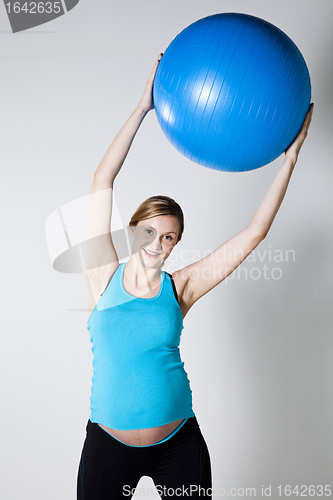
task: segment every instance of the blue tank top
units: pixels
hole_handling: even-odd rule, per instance
[[[179,347],[183,323],[182,313],[173,289],[171,277],[162,270],[160,277],[160,288],[156,297],[146,299],[133,296],[126,291],[123,284],[123,278],[125,263],[121,263],[118,267],[104,292],[92,312],[87,322],[93,354],[93,370],[90,403],[90,420],[94,423],[100,423],[113,429],[124,430],[140,429],[161,426],[179,419],[189,418],[195,415],[192,408],[192,393],[184,364],[181,360]]]

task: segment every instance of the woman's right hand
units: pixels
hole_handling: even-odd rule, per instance
[[[161,52],[154,66],[150,76],[146,84],[145,90],[142,98],[139,103],[142,108],[147,112],[154,108],[153,99],[153,86],[155,74],[159,63],[163,55]]]

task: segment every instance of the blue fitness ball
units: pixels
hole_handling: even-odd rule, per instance
[[[281,155],[293,141],[300,130],[311,101],[311,86],[309,73],[305,60],[294,42],[280,29],[266,21],[253,16],[237,13],[224,13],[206,17],[195,22],[178,34],[165,51],[156,72],[153,90],[154,104],[158,121],[164,133],[173,146],[186,157],[203,166],[217,170],[238,172],[256,169],[269,163]]]

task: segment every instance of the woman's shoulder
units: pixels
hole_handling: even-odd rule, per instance
[[[186,296],[187,290],[186,286],[188,281],[187,277],[185,272],[182,272],[182,269],[170,273],[166,273],[170,276],[170,279],[174,288],[174,291],[183,314],[183,319],[187,313],[192,305]]]
[[[88,309],[91,310],[93,309],[109,285],[113,277],[122,264],[117,261],[104,266],[97,270],[93,273],[86,272],[86,278],[88,297]]]
[[[166,272],[168,275],[176,292],[179,302],[183,297],[185,292],[187,279],[186,281],[185,276],[181,269],[170,273]]]

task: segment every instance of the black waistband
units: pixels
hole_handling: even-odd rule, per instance
[[[108,445],[119,448],[126,449],[130,452],[136,453],[139,452],[146,452],[157,451],[157,449],[163,449],[174,446],[175,444],[179,445],[192,437],[196,434],[200,433],[200,427],[195,416],[188,418],[184,425],[171,437],[165,441],[151,445],[145,446],[132,446],[122,442],[115,438],[110,434],[99,426],[98,423],[93,423],[89,418],[86,427],[87,436],[91,436],[99,440]]]

